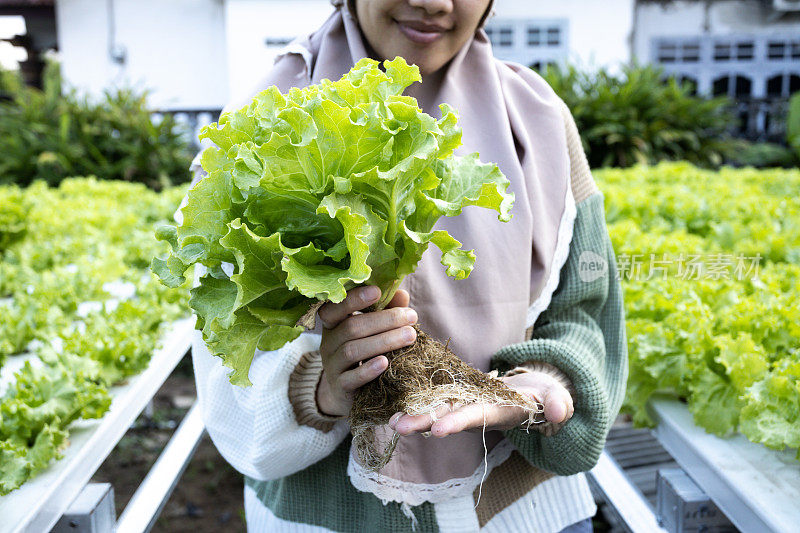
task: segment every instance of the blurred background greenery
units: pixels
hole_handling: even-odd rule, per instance
[[[99,178],[142,183],[155,190],[190,180],[188,166],[194,154],[187,134],[171,114],[155,115],[146,105],[147,93],[127,88],[105,90],[102,99],[94,101],[63,85],[57,62],[50,62],[45,71],[42,90],[23,85],[16,73],[7,71],[0,73],[0,148],[0,184],[17,184],[23,186],[40,179],[53,186],[70,176],[95,176]]]
[[[624,66],[620,74],[613,74],[603,68],[590,72],[571,65],[564,67],[549,64],[541,74],[571,109],[583,141],[584,148],[592,168],[607,167],[625,168],[637,163],[654,164],[663,161],[688,161],[700,167],[714,169],[721,166],[794,167],[800,163],[800,95],[796,94],[791,100],[787,121],[788,136],[785,145],[767,142],[755,142],[731,136],[730,132],[738,128],[739,118],[733,110],[733,102],[726,96],[711,98],[696,96],[692,85],[664,75],[663,69],[655,65],[634,65]]]
[[[95,101],[62,83],[58,63],[51,61],[45,69],[42,90],[24,85],[16,71],[0,71],[0,183],[24,186],[40,179],[54,186],[66,177],[95,175],[99,178],[142,183],[155,190],[190,180],[188,168],[195,149],[193,133],[168,113],[156,113],[147,107],[147,93],[129,88],[109,89]],[[659,66],[633,64],[614,74],[602,68],[590,71],[573,66],[546,65],[541,74],[573,112],[591,168],[625,168],[637,164],[656,164],[662,161],[686,161],[702,168],[717,169],[724,165],[738,167],[796,167],[800,162],[800,93],[790,99],[785,143],[751,141],[731,135],[739,120],[729,96],[709,98],[695,95],[692,85],[664,75]]]

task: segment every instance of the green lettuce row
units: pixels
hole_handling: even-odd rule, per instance
[[[800,354],[797,351],[792,359],[785,359],[775,364],[773,369],[747,389],[742,398],[743,404],[740,415],[740,431],[751,441],[761,443],[769,447],[780,450],[787,446],[799,449],[796,458],[800,461]]]
[[[607,220],[619,264],[627,264],[638,253],[646,277],[651,253],[672,260],[665,279],[656,271],[651,279],[629,279],[630,270],[623,270],[630,371],[625,408],[639,425],[653,425],[645,406],[654,392],[669,393],[686,400],[697,424],[714,434],[725,435],[738,430],[751,440],[777,449],[800,448],[800,316],[796,302],[800,297],[800,196],[800,170],[722,169],[719,173],[698,169],[685,163],[663,163],[656,166],[596,171],[596,176],[606,198]],[[714,254],[741,254],[746,257],[761,256],[757,279],[722,279],[679,279],[676,258],[700,253],[704,261],[713,260]]]
[[[67,179],[54,190],[38,183],[24,189],[0,186],[0,232],[12,225],[3,221],[18,220],[19,206],[25,206],[25,230],[0,253],[0,359],[29,349],[43,365],[27,365],[17,372],[0,401],[0,496],[16,488],[57,459],[68,442],[70,423],[78,418],[100,418],[109,407],[108,387],[146,367],[162,333],[162,325],[184,315],[187,303],[185,292],[164,287],[147,270],[151,257],[166,246],[152,238],[153,228],[169,219],[188,188],[180,187],[157,194],[140,186],[116,182],[102,182],[92,178]],[[109,281],[127,281],[136,287],[136,298],[120,302],[114,309],[99,308],[78,315],[79,304],[88,301],[103,302],[111,297],[102,286]]]
[[[441,216],[458,216],[466,205],[495,209],[500,221],[509,221],[513,195],[505,192],[510,183],[495,165],[480,163],[477,153],[461,158],[452,153],[462,143],[455,110],[443,104],[439,121],[420,110],[415,99],[401,95],[406,86],[421,80],[418,69],[399,58],[384,62],[384,71],[375,60],[363,59],[338,81],[323,80],[320,84],[282,93],[274,86],[256,95],[248,106],[223,116],[200,134],[217,145],[202,152],[201,163],[207,174],[189,193],[180,226],[159,228],[158,238],[169,243],[173,251],[167,258],[154,258],[151,268],[167,286],[175,287],[185,282],[184,270],[199,262],[208,270],[192,293],[190,303],[209,349],[231,368],[230,382],[248,387],[248,373],[255,350],[276,350],[301,334],[304,328],[296,324],[316,302],[344,300],[347,290],[362,284],[378,284],[384,296],[378,307],[386,306],[404,277],[413,272],[431,242],[440,249],[447,274],[459,280],[469,276],[476,257],[451,235],[433,227]],[[226,274],[225,264],[234,266]]]
[[[66,445],[70,423],[76,419],[101,418],[111,404],[107,388],[146,368],[163,332],[162,324],[180,317],[187,303],[171,304],[166,297],[159,303],[144,291],[137,300],[121,302],[113,313],[92,313],[84,319],[82,328],[66,328],[60,332],[62,349],[57,351],[47,344],[34,351],[44,366],[32,367],[29,363],[15,374],[13,384],[0,399],[0,473],[0,495],[6,494],[47,466],[51,460],[60,458],[60,448]]]
[[[27,219],[29,207],[24,200],[24,196],[21,190],[17,187],[8,186],[0,189],[0,253],[7,249],[10,245],[24,237],[27,228]]]

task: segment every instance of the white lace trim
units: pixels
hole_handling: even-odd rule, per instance
[[[550,304],[553,294],[558,287],[560,272],[567,260],[569,253],[577,210],[570,183],[568,181],[565,202],[565,208],[560,221],[557,238],[557,242],[549,274],[544,287],[539,295],[529,308],[527,313],[526,328],[533,326],[539,316]]]
[[[486,464],[482,462],[472,475],[462,478],[454,478],[442,483],[432,484],[413,483],[399,480],[368,470],[358,463],[352,449],[348,463],[347,472],[353,486],[359,491],[372,493],[385,504],[391,501],[397,502],[403,505],[418,506],[425,502],[438,503],[454,498],[471,495],[475,489],[495,467],[499,465],[509,458],[514,448],[510,441],[503,439],[486,455]]]

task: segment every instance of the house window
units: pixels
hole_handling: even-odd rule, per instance
[[[549,62],[556,63],[566,58],[568,50],[569,30],[569,19],[542,19],[492,18],[487,23],[485,29],[493,48],[494,55],[499,59],[512,61],[526,65],[532,65],[536,63],[543,65]]]
[[[696,41],[676,42],[678,41],[663,41],[658,43],[656,56],[659,63],[697,63],[700,59],[700,43]]]
[[[714,61],[727,61],[731,59],[731,47],[730,43],[715,43],[714,48]]]
[[[752,93],[752,82],[749,78],[742,76],[736,76],[734,86],[734,97],[741,98],[750,97]]]
[[[781,60],[800,59],[800,41],[791,42],[785,41],[769,41],[767,51],[767,57],[771,60]]]
[[[561,41],[560,36],[560,28],[556,27],[549,27],[547,30],[547,46],[559,46]]]
[[[485,30],[493,47],[509,47],[513,46],[513,28],[507,26],[499,27],[490,27],[486,26]]]
[[[800,75],[796,74],[781,74],[771,77],[767,81],[767,97],[780,98],[788,97],[799,90],[800,90]]]
[[[698,62],[700,58],[700,46],[699,42],[687,42],[683,43],[682,52],[682,58],[683,62],[687,63],[694,62]]]
[[[712,90],[714,96],[727,96],[735,100],[745,100],[751,97],[752,93],[752,80],[747,77],[739,75],[724,75],[717,78],[713,81]],[[739,135],[747,132],[753,125],[751,122],[752,117],[749,111],[745,109],[738,112],[739,123],[737,128]]]
[[[741,60],[752,60],[754,56],[754,44],[751,40],[750,42],[740,42],[736,44],[736,59]]]
[[[547,27],[528,27],[527,33],[528,37],[527,42],[529,47],[535,47],[545,45],[552,47],[557,47],[562,44],[561,29],[560,27],[552,26]]]
[[[504,27],[499,29],[499,46],[505,47],[509,47],[513,45],[513,32],[512,28]]]
[[[767,82],[767,97],[781,97],[783,93],[783,75],[779,75],[768,79]]]
[[[747,77],[739,75],[725,75],[717,78],[713,81],[712,92],[714,96],[727,96],[735,98],[747,98],[751,96],[752,92],[752,80]]]
[[[786,43],[782,42],[772,42],[768,43],[768,59],[784,59],[786,52]]]
[[[677,61],[677,45],[674,43],[662,43],[658,49],[658,62],[663,63],[673,63]]]
[[[528,37],[528,46],[540,46],[542,42],[541,28],[535,27],[529,27],[527,31]]]
[[[736,43],[726,42],[716,42],[714,45],[714,61],[728,61],[732,60],[739,61],[748,61],[754,58],[754,41],[741,41]]]

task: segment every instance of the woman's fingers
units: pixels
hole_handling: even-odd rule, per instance
[[[528,420],[528,412],[520,407],[480,403],[462,406],[454,410],[438,409],[435,420],[428,415],[411,416],[403,413],[398,413],[390,419],[389,425],[402,436],[418,432],[430,431],[433,436],[443,437],[465,431],[481,431],[484,427],[488,430],[512,428]],[[544,413],[547,421],[559,423],[572,417],[574,409],[571,397],[566,389],[559,385],[537,389],[530,388],[525,392],[544,404]]]
[[[360,387],[368,383],[378,377],[388,366],[388,359],[383,356],[378,356],[373,358],[364,364],[353,369],[342,373],[339,378],[339,384],[342,390],[347,393],[351,393]]]
[[[571,418],[574,412],[573,400],[568,390],[556,379],[551,375],[539,372],[523,372],[506,378],[502,378],[505,383],[521,393],[542,404],[544,408],[544,417],[548,422],[561,423]]]
[[[387,308],[400,307],[408,307],[410,302],[410,296],[408,292],[402,289],[398,289],[395,294],[387,306]]]
[[[360,314],[349,317],[328,333],[325,340],[326,344],[325,350],[330,353],[335,351],[344,344],[357,339],[361,339],[417,323],[417,314],[413,309],[400,307],[376,312]]]
[[[544,404],[544,414],[547,421],[558,423],[562,422],[566,418],[567,408],[565,402],[562,400],[554,398],[553,396],[549,397]]]
[[[364,287],[359,287],[348,292],[347,296],[342,302],[336,303],[329,302],[320,307],[318,314],[319,318],[326,329],[332,329],[354,312],[359,311],[378,301],[380,297],[381,292],[379,288],[375,286],[366,286]]]
[[[568,391],[559,383],[554,380],[551,382],[547,382],[540,387],[535,388],[532,393],[529,393],[534,399],[542,404],[544,417],[547,422],[560,423],[565,421],[572,417],[574,410],[572,399]]]
[[[435,417],[432,417],[428,414],[416,415],[411,415],[400,413],[400,416],[395,415],[390,419],[389,426],[401,435],[407,435],[412,433],[429,431],[434,422],[434,418],[437,420],[451,412],[452,408],[449,406],[441,406],[435,410]]]
[[[493,411],[493,406],[482,403],[464,406],[457,410],[443,417],[432,425],[431,430],[432,435],[438,437],[442,437],[470,429],[477,426],[477,424],[483,425],[485,416],[487,428],[489,427],[492,414],[486,411]]]
[[[340,345],[329,361],[333,373],[342,373],[364,360],[413,344],[416,338],[416,331],[410,326],[405,326],[398,329],[394,329],[375,335],[348,341]]]
[[[318,407],[325,413],[342,414],[350,410],[353,391],[378,377],[388,366],[388,359],[380,355],[414,344],[417,332],[410,326],[417,322],[417,313],[408,307],[409,296],[406,291],[397,291],[389,304],[389,308],[369,313],[359,313],[380,300],[381,290],[373,285],[351,289],[342,303],[325,303],[318,311],[319,321],[323,324],[320,350],[324,371],[317,390]]]
[[[569,394],[565,389],[553,387],[546,390],[543,394],[544,415],[547,421],[556,423],[560,423],[570,418],[574,411],[571,398]]]

